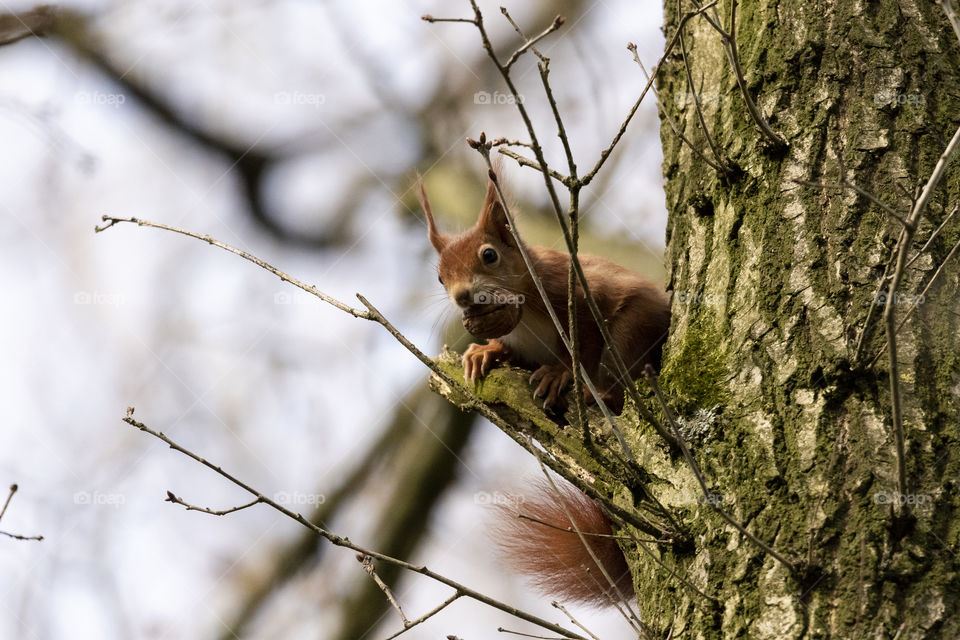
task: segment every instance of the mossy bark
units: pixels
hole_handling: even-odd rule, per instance
[[[633,470],[595,408],[588,425],[561,426],[537,409],[523,374],[504,368],[492,373],[476,391],[510,421],[514,438],[533,437],[591,492],[665,530],[669,543],[625,546],[637,587],[639,610],[652,638],[960,638],[960,497],[956,489],[960,475],[960,258],[948,263],[899,334],[899,378],[904,400],[907,493],[899,492],[886,354],[870,363],[884,347],[883,308],[875,296],[902,227],[896,219],[856,192],[805,187],[794,180],[837,184],[846,178],[904,215],[960,122],[960,47],[939,5],[885,0],[875,2],[751,3],[738,8],[736,33],[747,86],[773,127],[789,143],[783,148],[768,142],[750,117],[718,35],[701,16],[688,21],[685,33],[686,57],[707,126],[726,172],[718,172],[681,141],[665,119],[661,127],[668,212],[667,255],[673,317],[660,380],[709,487],[706,499],[684,458],[669,449],[629,405],[619,422],[641,471]],[[918,250],[960,199],[959,160],[948,171],[917,231],[896,309],[901,319],[960,237],[960,215],[954,217],[922,253]],[[660,94],[666,114],[710,158],[678,47],[659,72]],[[711,501],[790,562],[781,563],[720,517]],[[665,29],[669,40],[689,6],[667,3]],[[442,366],[462,380],[457,359],[446,357]],[[730,1],[717,5],[724,27],[729,29]],[[457,392],[437,382],[435,388],[457,402]],[[907,502],[902,518],[892,502]]]
[[[825,638],[935,638],[960,636],[958,557],[960,550],[960,502],[954,488],[959,469],[958,261],[949,265],[899,335],[900,384],[905,400],[907,495],[899,496],[886,356],[867,366],[885,342],[875,294],[901,228],[897,220],[853,190],[823,190],[797,184],[794,180],[836,184],[844,178],[869,191],[906,217],[916,186],[925,181],[960,121],[960,55],[956,38],[939,6],[932,3],[876,2],[746,3],[738,8],[736,34],[747,85],[774,129],[790,144],[785,150],[767,142],[749,115],[716,31],[701,17],[689,21],[685,41],[694,87],[688,87],[682,55],[673,55],[659,75],[664,109],[707,157],[711,157],[690,93],[700,93],[704,119],[728,174],[722,176],[679,140],[666,120],[661,127],[669,215],[667,253],[674,314],[662,381],[684,413],[719,405],[718,419],[694,453],[727,510],[759,537],[793,560],[800,571],[793,574],[708,513],[694,556],[675,560],[722,603],[712,607],[670,595],[653,571],[639,593],[659,594],[662,612],[645,605],[646,618],[690,637]],[[901,319],[960,235],[960,224],[953,220],[908,271],[895,307]],[[959,199],[960,173],[954,163],[918,231],[913,256]],[[666,31],[672,35],[686,7],[667,2]],[[897,520],[890,501],[910,502],[912,518]],[[718,6],[725,29],[729,26],[730,2]]]

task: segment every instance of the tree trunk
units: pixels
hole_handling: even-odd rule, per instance
[[[508,432],[521,444],[538,439],[555,469],[610,507],[614,522],[635,541],[623,546],[634,575],[642,621],[653,638],[959,638],[960,472],[960,332],[957,328],[960,258],[949,261],[925,296],[918,297],[960,237],[960,215],[954,217],[921,253],[920,249],[960,199],[960,161],[950,168],[916,229],[899,293],[890,300],[899,324],[914,301],[922,301],[898,335],[899,384],[903,402],[905,488],[901,492],[883,319],[885,294],[877,294],[903,227],[896,217],[853,189],[826,189],[794,182],[855,183],[906,219],[919,185],[924,184],[960,121],[960,46],[939,5],[884,2],[755,3],[737,9],[736,33],[746,86],[786,146],[771,142],[751,117],[719,35],[701,15],[686,21],[683,44],[693,83],[690,89],[679,42],[659,73],[668,220],[667,253],[673,315],[660,383],[707,485],[706,495],[680,451],[669,449],[629,403],[619,422],[638,465],[631,465],[600,415],[591,408],[589,429],[555,424],[536,406],[522,372],[500,367],[484,380],[477,393],[514,426]],[[667,3],[665,31],[669,42],[690,7]],[[700,95],[702,115],[719,160],[707,143],[691,92]],[[729,32],[731,0],[722,0],[716,19]],[[434,379],[437,390],[466,407],[470,402]],[[456,357],[439,360],[449,374],[463,377]],[[646,385],[648,405],[665,420]],[[700,150],[696,153],[674,132],[675,127]]]
[[[682,415],[717,406],[717,417],[693,448],[706,478],[728,512],[797,566],[794,574],[702,507],[694,516],[696,553],[672,559],[721,603],[703,607],[649,571],[640,590],[646,620],[698,637],[749,635],[755,638],[938,638],[959,636],[957,557],[960,517],[955,485],[960,467],[958,440],[960,334],[957,330],[958,260],[948,265],[898,336],[899,378],[904,401],[907,491],[900,495],[886,351],[871,368],[868,362],[884,348],[883,293],[876,295],[902,226],[894,217],[852,190],[810,188],[793,180],[839,184],[844,178],[873,194],[906,218],[918,185],[924,184],[960,121],[960,61],[956,37],[939,5],[886,2],[747,3],[737,11],[736,34],[747,86],[773,127],[790,145],[782,150],[767,141],[750,116],[717,32],[700,16],[689,21],[684,40],[694,88],[689,88],[680,47],[660,72],[660,90],[665,112],[714,163],[690,93],[700,92],[703,116],[728,176],[713,169],[679,139],[666,119],[661,126],[668,211],[667,252],[673,298],[671,335],[662,383]],[[905,275],[894,303],[899,323],[960,235],[960,224],[953,219]],[[958,201],[960,174],[954,166],[933,198],[909,255],[913,256]],[[667,2],[667,34],[673,34],[685,10]],[[722,26],[729,31],[730,1],[720,3]]]

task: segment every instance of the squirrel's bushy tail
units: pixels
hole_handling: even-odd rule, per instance
[[[544,481],[522,495],[516,494],[510,505],[499,505],[498,521],[493,531],[495,540],[512,568],[530,578],[533,584],[544,594],[565,602],[574,602],[602,607],[632,597],[634,592],[632,580],[624,555],[612,533],[609,521],[596,502],[568,485],[557,483],[557,490]],[[584,544],[584,539],[615,585],[599,569]],[[571,523],[568,511],[583,536],[583,541]]]

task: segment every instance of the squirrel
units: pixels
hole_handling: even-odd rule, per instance
[[[527,268],[511,229],[491,171],[485,199],[475,226],[455,236],[445,235],[438,230],[421,179],[417,193],[427,221],[428,239],[439,255],[438,278],[453,303],[461,310],[464,329],[487,344],[471,344],[462,357],[465,380],[471,384],[504,361],[535,369],[530,377],[534,397],[544,397],[545,410],[557,409],[572,378],[572,362]],[[555,492],[540,486],[523,504],[523,519],[504,512],[495,536],[512,566],[551,596],[602,607],[633,595],[632,578],[607,516],[596,502],[568,485]],[[578,254],[592,294],[633,380],[639,378],[647,363],[659,370],[662,346],[667,336],[670,320],[669,302],[664,291],[628,270],[596,255]],[[577,285],[578,343],[580,360],[608,406],[617,413],[622,412],[624,384],[613,372],[602,335]],[[568,276],[570,254],[548,248],[524,245],[553,309],[564,327],[568,326]],[[611,586],[592,558],[596,557],[616,586]],[[574,529],[579,530],[593,549],[592,556]],[[570,513],[577,526],[571,527]]]

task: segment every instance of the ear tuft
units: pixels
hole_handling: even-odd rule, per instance
[[[505,244],[512,247],[515,243],[509,228],[509,224],[504,207],[498,195],[496,174],[491,169],[484,204],[477,225],[487,233],[498,237]]]
[[[447,237],[438,232],[432,213],[421,175],[417,173],[417,194],[419,202],[425,214],[428,228],[428,237],[431,243],[437,252],[440,254],[447,243]]]

